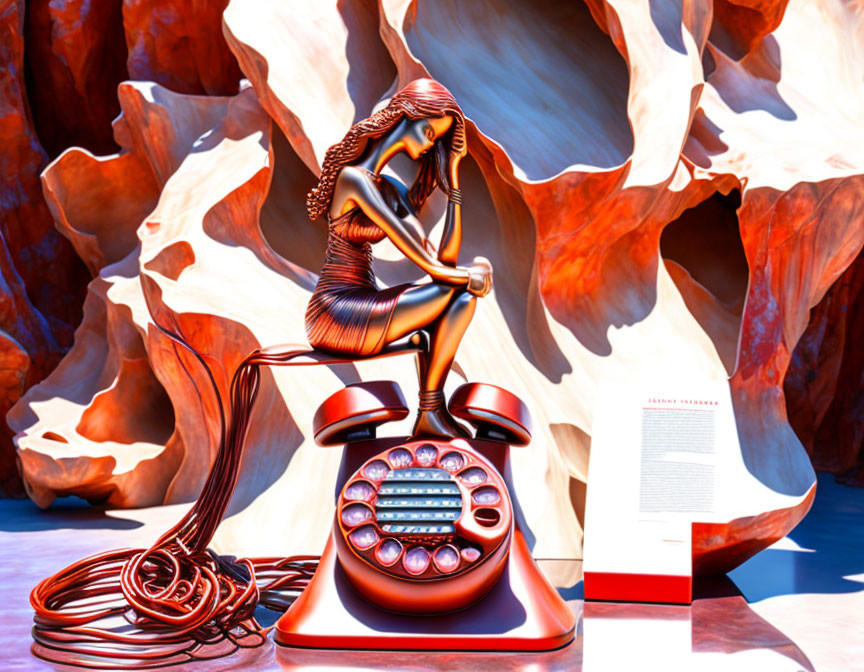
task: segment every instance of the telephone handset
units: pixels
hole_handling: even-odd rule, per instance
[[[493,465],[464,441],[413,440],[368,459],[347,482],[338,499],[333,531],[339,562],[354,587],[376,605],[395,611],[418,613],[442,613],[466,607],[484,596],[501,577],[508,554],[513,527],[512,508],[506,484]]]

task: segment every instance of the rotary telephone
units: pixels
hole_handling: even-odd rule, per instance
[[[474,426],[473,438],[432,439],[418,438],[375,438],[378,426],[407,417],[408,409],[397,384],[388,380],[351,384],[329,397],[316,412],[313,425],[316,444],[323,446],[344,445],[332,532],[313,580],[276,625],[275,640],[282,645],[318,648],[492,650],[550,650],[571,641],[575,625],[572,613],[536,567],[518,524],[506,479],[510,447],[530,443],[530,418],[526,407],[514,394],[493,385],[469,382],[456,390],[449,402],[450,414]]]

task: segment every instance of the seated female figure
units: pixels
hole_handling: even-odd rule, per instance
[[[326,259],[306,313],[306,329],[310,344],[321,350],[358,356],[376,355],[385,345],[423,329],[429,336],[429,348],[420,367],[420,405],[413,436],[451,437],[465,433],[447,412],[443,388],[461,340],[474,313],[476,299],[491,291],[491,266],[480,257],[467,267],[456,266],[461,240],[461,194],[457,169],[466,152],[464,115],[450,92],[434,80],[420,79],[400,90],[385,108],[353,126],[339,143],[327,150],[318,185],[308,195],[307,208],[311,220],[325,213],[330,224]],[[371,245],[386,238],[431,278],[431,282],[400,285],[385,289],[378,288],[372,266]],[[428,240],[416,215],[435,188],[441,188],[449,197],[442,239],[438,249]],[[400,152],[420,163],[417,176],[410,188],[394,177],[380,174],[388,162]]]

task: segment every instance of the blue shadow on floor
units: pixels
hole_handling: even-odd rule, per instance
[[[854,488],[837,484],[831,474],[820,474],[813,508],[797,527],[787,536],[803,550],[781,550],[770,547],[728,574],[750,603],[781,595],[813,593],[847,593],[864,591],[864,579],[853,580],[844,577],[864,574],[864,489]]]
[[[75,497],[63,497],[55,500],[49,509],[41,510],[30,500],[0,499],[0,532],[28,532],[64,529],[111,529],[118,530],[139,528],[144,524],[138,521],[107,516],[103,508],[91,506],[86,500]]]

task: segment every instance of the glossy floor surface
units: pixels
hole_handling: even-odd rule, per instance
[[[698,599],[689,607],[582,602],[581,562],[545,559],[539,563],[579,618],[574,643],[558,651],[541,654],[512,654],[402,653],[290,650],[270,645],[215,661],[199,662],[169,668],[174,671],[219,672],[238,669],[273,672],[280,670],[508,670],[541,671],[728,670],[850,672],[864,668],[864,490],[838,486],[831,477],[820,476],[815,504],[809,515],[791,534],[732,573],[730,577],[697,585]],[[5,671],[63,669],[31,657],[29,631],[32,615],[27,598],[30,588],[41,578],[90,553],[116,547],[146,545],[179,516],[185,507],[108,511],[72,506],[41,511],[28,501],[0,500],[0,669]]]

